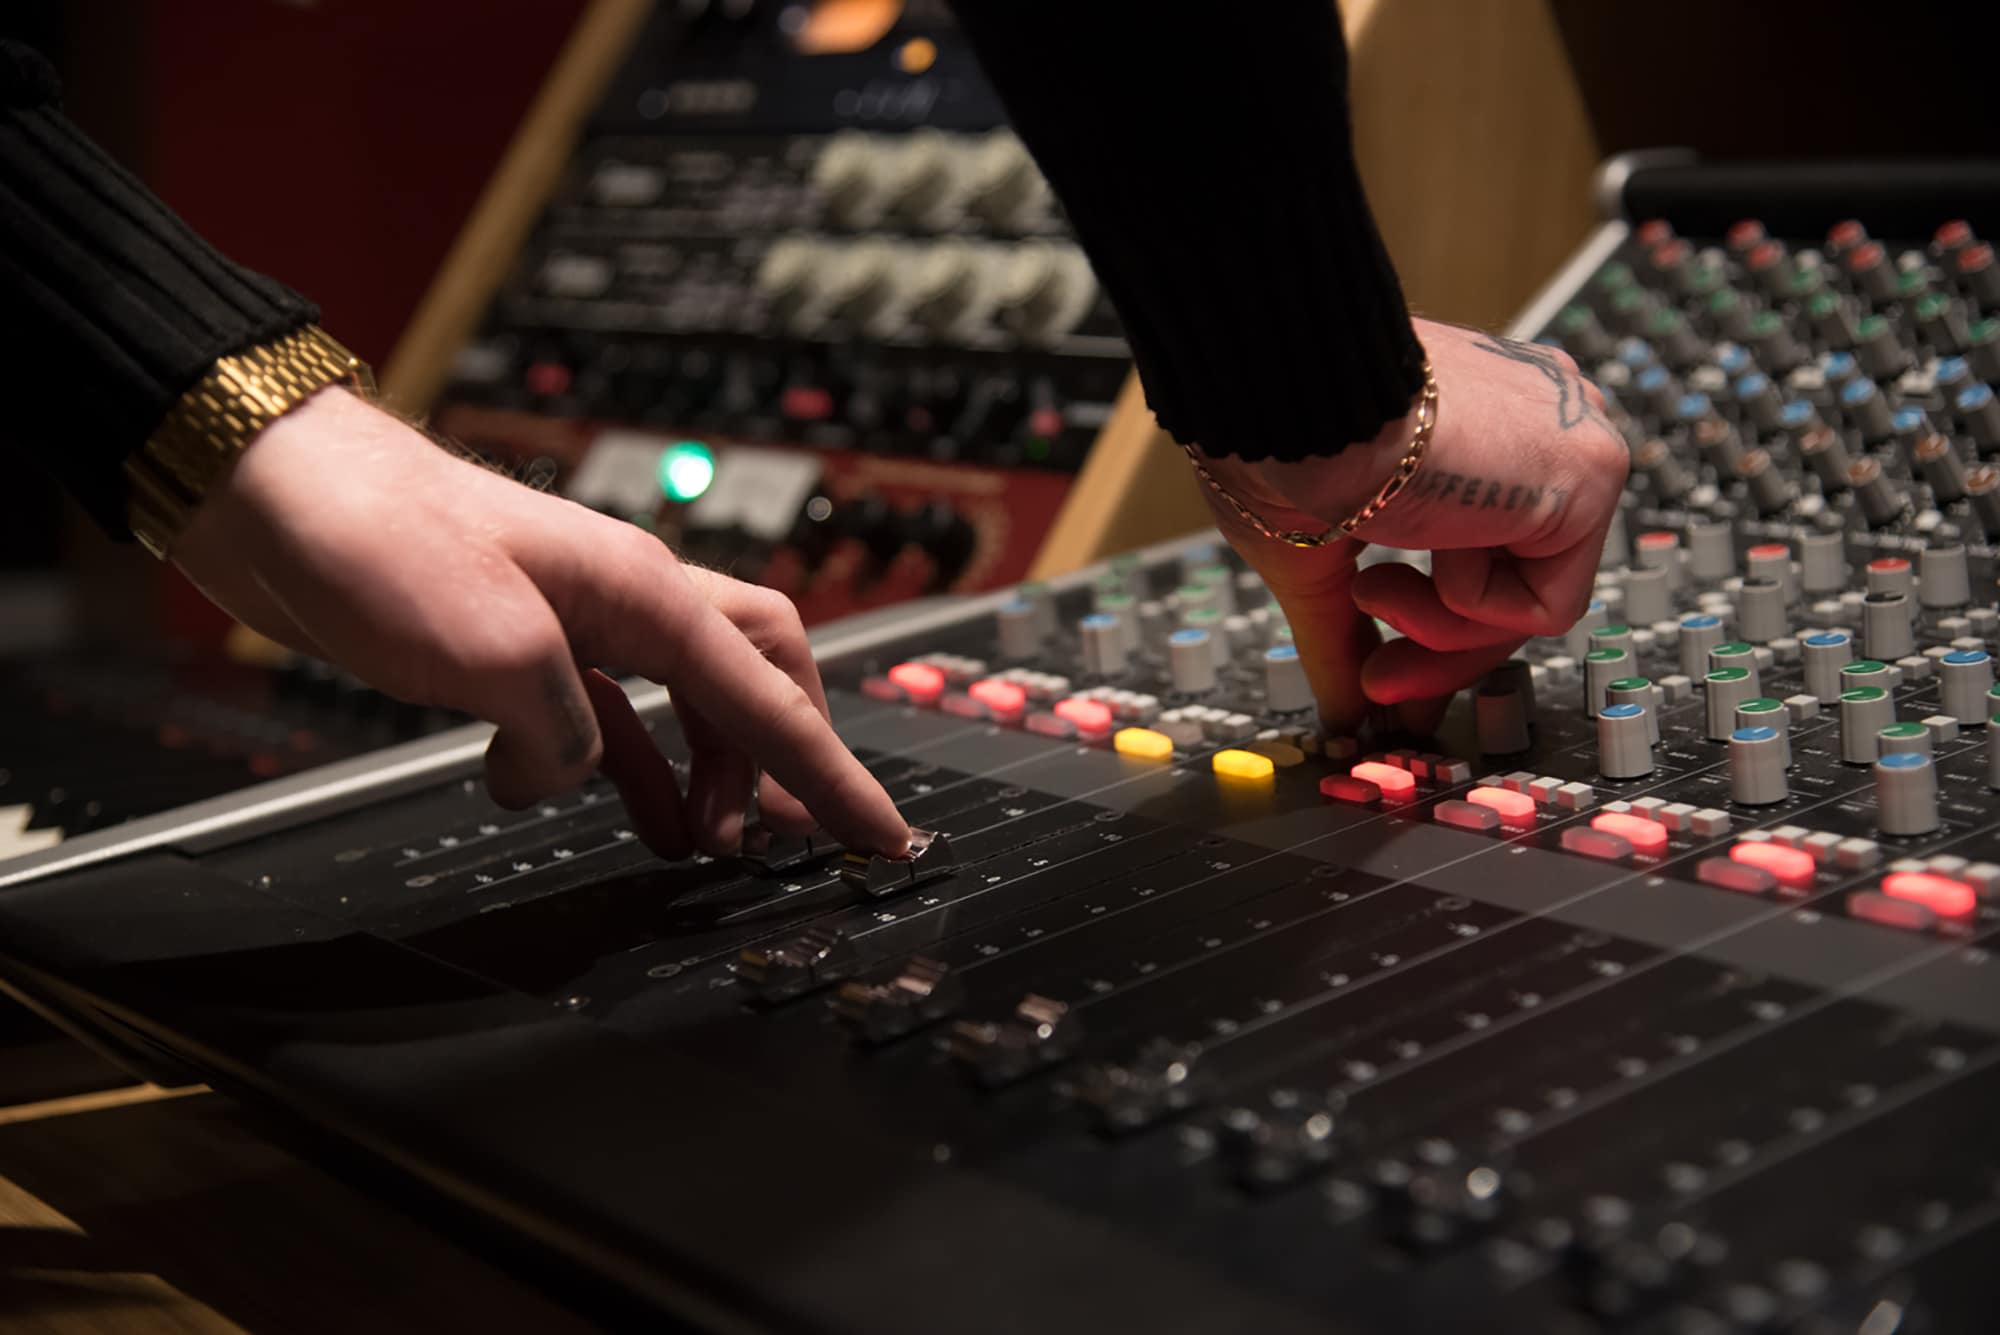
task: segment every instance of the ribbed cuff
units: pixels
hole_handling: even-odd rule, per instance
[[[122,465],[174,403],[218,357],[277,337],[317,319],[315,307],[280,284],[233,264],[205,243],[133,177],[109,159],[49,102],[20,105],[37,79],[35,59],[20,46],[0,46],[0,117],[0,309],[5,311],[7,355],[0,359],[0,400],[10,405],[7,438],[50,469],[109,532],[124,537]]]

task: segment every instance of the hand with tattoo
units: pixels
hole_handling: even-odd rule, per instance
[[[818,824],[847,846],[901,856],[909,830],[884,790],[836,737],[797,613],[784,596],[683,564],[652,535],[454,457],[399,420],[331,388],[269,426],[202,503],[171,557],[210,598],[254,629],[296,650],[337,663],[397,699],[463,710],[498,725],[485,759],[489,791],[503,806],[523,807],[603,771],[621,788],[637,832],[663,856],[735,853],[754,786],[762,819],[779,832],[804,833]],[[693,754],[685,792],[620,688],[593,666],[617,666],[665,684]]]
[[[1287,613],[1324,717],[1333,727],[1353,727],[1372,704],[1401,706],[1405,725],[1422,730],[1433,725],[1444,700],[1511,656],[1525,638],[1566,631],[1587,607],[1601,549],[1628,471],[1628,449],[1606,415],[1602,397],[1563,352],[1448,325],[1416,321],[1440,389],[1439,418],[1427,455],[1407,488],[1350,540],[1311,550],[1292,548],[1256,534],[1222,504],[1213,505],[1223,532],[1261,575]],[[1319,530],[1352,514],[1373,496],[1407,446],[1415,420],[1392,422],[1377,438],[1324,459],[1289,463],[1210,459],[1218,479],[1274,528]],[[1431,574],[1399,562],[1358,565],[1365,543],[1431,553]],[[1377,618],[1407,637],[1380,644],[1372,619]]]

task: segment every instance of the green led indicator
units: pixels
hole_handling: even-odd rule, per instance
[[[662,453],[658,466],[658,474],[661,491],[668,500],[678,503],[687,503],[699,497],[709,489],[715,474],[715,455],[705,444],[695,441],[680,441],[671,445]]]
[[[1051,443],[1047,438],[1039,436],[1031,436],[1027,441],[1024,448],[1025,455],[1032,461],[1039,462],[1047,459],[1051,451]]]

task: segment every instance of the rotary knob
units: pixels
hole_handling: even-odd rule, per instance
[[[827,248],[817,279],[817,297],[825,319],[856,327],[864,327],[881,314],[894,295],[899,248],[886,242],[870,240]]]
[[[1879,829],[1886,835],[1922,835],[1936,830],[1939,824],[1937,779],[1934,765],[1929,754],[1917,752],[1897,752],[1880,757],[1873,765]]]
[[[965,151],[955,138],[936,130],[922,128],[908,134],[886,154],[881,174],[886,210],[923,228],[938,229],[949,225],[961,211],[967,180]]]
[[[1280,645],[1265,650],[1262,656],[1265,672],[1267,709],[1279,713],[1301,711],[1312,707],[1314,701],[1302,662],[1294,645]]]
[[[1108,613],[1094,612],[1082,618],[1079,625],[1083,662],[1087,671],[1098,676],[1116,676],[1126,669],[1126,647],[1117,616]]]
[[[1768,805],[1783,801],[1788,795],[1780,734],[1771,726],[1751,725],[1734,729],[1729,740],[1728,754],[1732,799],[1743,805]]]
[[[1215,652],[1211,644],[1211,634],[1206,628],[1182,628],[1168,636],[1172,686],[1176,691],[1189,694],[1201,694],[1214,688],[1216,680]]]
[[[1651,773],[1654,767],[1646,710],[1641,704],[1627,702],[1608,705],[1597,714],[1597,735],[1600,773],[1607,779],[1639,778]]]
[[[1008,260],[998,284],[999,322],[1011,333],[1028,344],[1051,344],[1061,339],[1080,323],[1096,300],[1097,282],[1083,253],[1073,245],[1037,242],[1024,246]]]
[[[807,315],[814,303],[816,277],[830,249],[822,243],[797,237],[779,239],[768,251],[760,263],[754,279],[755,288],[765,301],[773,324],[801,331],[817,317]]]
[[[814,162],[809,183],[822,200],[826,214],[836,221],[854,227],[867,226],[879,219],[885,196],[885,172],[890,154],[880,137],[856,130],[842,130],[829,139]]]
[[[987,136],[966,160],[968,207],[999,229],[1010,231],[1028,231],[1047,214],[1050,190],[1024,144],[1011,132],[999,131]]]
[[[997,613],[998,640],[1001,658],[1009,660],[1029,659],[1038,655],[1041,647],[1041,633],[1035,605],[1026,599],[1016,598],[1001,605]]]
[[[959,242],[947,242],[925,248],[907,269],[902,285],[902,303],[912,321],[937,334],[983,319],[993,300],[990,260],[978,246]]]

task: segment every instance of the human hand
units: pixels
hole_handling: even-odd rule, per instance
[[[205,594],[250,627],[296,650],[340,664],[374,687],[406,701],[461,710],[499,725],[486,754],[486,784],[501,805],[520,808],[580,782],[601,767],[623,793],[638,835],[665,857],[736,853],[753,785],[763,821],[782,833],[805,833],[818,824],[846,846],[901,857],[909,834],[891,799],[832,732],[820,680],[795,609],[784,596],[684,564],[645,532],[455,458],[403,422],[341,390],[324,390],[265,429],[199,507],[171,556]],[[685,794],[621,689],[589,664],[634,671],[667,686],[693,755]]]
[[[1606,415],[1602,397],[1561,351],[1448,325],[1416,321],[1439,387],[1439,418],[1423,462],[1406,489],[1350,539],[1304,550],[1261,536],[1212,493],[1209,498],[1223,533],[1262,577],[1288,618],[1325,722],[1337,730],[1353,729],[1371,704],[1399,706],[1405,725],[1421,732],[1433,727],[1447,697],[1508,659],[1526,637],[1565,632],[1587,608],[1599,556],[1629,469],[1628,449]],[[1393,421],[1376,439],[1329,458],[1291,463],[1209,459],[1218,480],[1275,529],[1319,530],[1352,514],[1372,498],[1408,445],[1414,420]],[[1365,543],[1432,552],[1431,574],[1397,561],[1357,567]],[[1378,617],[1408,638],[1381,644],[1370,617]]]

